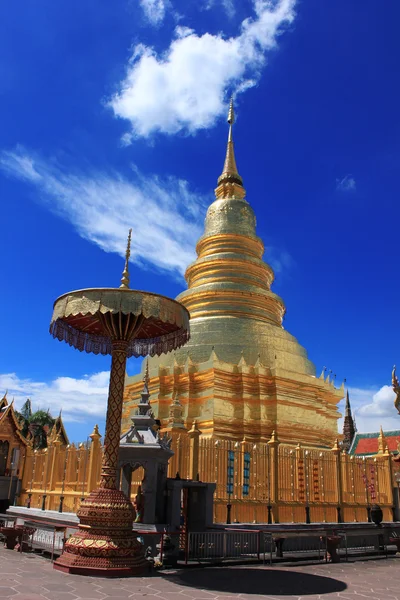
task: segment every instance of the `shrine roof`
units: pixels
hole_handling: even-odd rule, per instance
[[[349,451],[349,455],[375,455],[378,451],[378,444],[379,432],[375,432],[371,433],[356,433]],[[390,452],[397,454],[398,452],[398,445],[400,442],[400,430],[394,430],[392,431],[384,431],[384,436]]]
[[[7,405],[0,408],[0,426],[5,422],[7,418],[9,418],[14,428],[16,434],[25,445],[29,444],[28,443],[25,437],[21,433],[21,428],[14,410],[13,403]]]

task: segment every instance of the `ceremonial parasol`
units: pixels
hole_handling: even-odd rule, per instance
[[[79,350],[99,354],[110,354],[112,358],[100,487],[83,500],[77,513],[80,520],[79,531],[71,536],[66,543],[62,554],[54,564],[55,568],[71,573],[110,576],[134,575],[141,574],[147,565],[142,547],[132,529],[134,510],[131,502],[116,485],[126,360],[131,356],[159,355],[180,347],[189,339],[189,313],[180,303],[161,295],[129,289],[129,266],[131,234],[130,229],[120,288],[104,288],[86,289],[67,293],[55,301],[50,331],[54,338],[64,341]]]

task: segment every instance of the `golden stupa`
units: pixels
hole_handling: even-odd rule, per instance
[[[204,234],[196,244],[197,259],[187,267],[185,277],[189,288],[176,298],[190,311],[191,338],[184,348],[162,356],[149,359],[151,405],[164,430],[184,434],[196,423],[203,435],[240,441],[268,442],[274,430],[282,443],[331,448],[337,437],[338,402],[344,395],[344,388],[337,389],[329,378],[315,376],[315,366],[307,357],[307,352],[281,324],[286,310],[283,300],[269,289],[275,277],[272,268],[263,260],[264,244],[256,234],[256,219],[252,208],[245,198],[246,193],[236,165],[232,135],[234,112],[231,100],[228,118],[229,132],[225,162],[215,193],[216,198],[207,211]],[[124,432],[130,427],[130,417],[136,407],[142,387],[143,374],[126,378],[122,427]]]

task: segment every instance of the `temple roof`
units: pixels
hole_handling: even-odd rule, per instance
[[[61,443],[65,446],[69,444],[69,440],[65,429],[60,411],[59,416],[55,420],[53,426],[46,432],[48,444],[56,439],[57,437],[61,438]]]
[[[6,400],[4,404],[0,404],[0,432],[2,424],[6,421],[7,417],[11,422],[15,429],[15,434],[23,442],[26,446],[28,443],[27,439],[22,435],[21,430],[21,426],[18,420],[14,410],[13,401],[9,405]],[[5,397],[2,399],[5,400]],[[1,438],[1,432],[0,435]]]
[[[373,455],[377,453],[379,448],[379,438],[380,432],[373,432],[371,433],[356,433],[349,451],[349,455]],[[385,438],[389,451],[395,454],[399,452],[398,446],[400,443],[400,430],[384,431]]]

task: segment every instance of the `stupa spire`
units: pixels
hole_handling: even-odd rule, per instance
[[[129,261],[130,255],[131,237],[132,229],[129,229],[127,244],[127,246],[125,256],[125,265],[122,274],[120,289],[129,289],[130,276],[129,275]]]
[[[149,369],[148,358],[146,362],[145,372],[143,380],[143,389],[140,395],[140,401],[138,404],[138,410],[137,414],[143,416],[148,415],[151,411],[151,407],[149,399],[150,398],[149,385]]]
[[[244,198],[245,192],[242,179],[239,175],[235,159],[233,137],[232,131],[235,118],[233,102],[233,98],[231,97],[228,115],[229,131],[225,160],[222,173],[218,179],[218,186],[215,191],[217,198],[224,197],[229,197]]]
[[[355,435],[356,429],[353,417],[352,415],[348,389],[346,393],[345,414],[343,428],[343,441],[342,446],[344,450],[348,453],[350,449]]]
[[[350,417],[352,416],[350,402],[349,397],[349,393],[347,389],[346,394],[345,412],[345,416]]]

